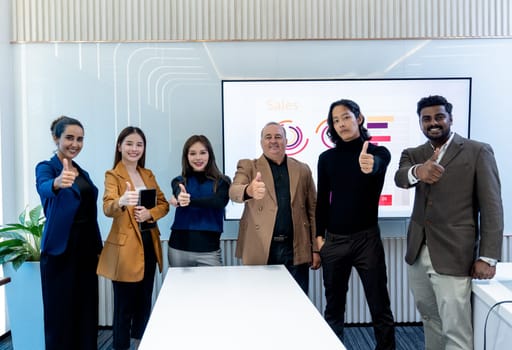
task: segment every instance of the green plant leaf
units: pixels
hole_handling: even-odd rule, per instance
[[[41,214],[42,208],[40,205],[33,208],[33,209],[29,211],[29,216],[31,223],[32,224],[27,226],[37,226],[41,218]]]
[[[30,228],[21,224],[8,224],[1,228],[0,229],[0,233],[4,233],[17,232],[17,233],[22,232],[27,233],[31,233],[31,232]]]
[[[24,240],[25,238],[26,237],[22,235],[15,231],[10,231],[6,232],[0,232],[0,239],[2,239],[2,241],[12,240],[13,239]]]
[[[0,248],[4,248],[21,247],[25,242],[26,241],[22,238],[14,238],[16,239],[12,239],[1,241],[0,244]]]
[[[25,226],[26,222],[26,219],[28,207],[26,207],[23,212],[20,213],[18,217],[18,220],[20,224]]]
[[[15,250],[8,253],[0,256],[0,261],[3,265],[3,263],[12,262],[16,260],[20,260],[25,261],[27,260],[28,256],[26,251],[19,250]]]
[[[20,269],[19,268],[26,260],[19,258],[17,259],[12,260],[13,268],[16,270]]]
[[[10,262],[13,264],[13,268],[17,269],[26,261],[39,261],[40,257],[40,250],[41,238],[45,222],[45,218],[42,214],[42,207],[39,205],[30,210],[28,205],[18,217],[19,223],[11,223],[0,226],[0,264]]]

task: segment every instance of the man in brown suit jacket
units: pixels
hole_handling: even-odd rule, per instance
[[[491,146],[487,144],[464,138],[451,132],[452,118],[452,106],[443,96],[430,96],[419,100],[417,110],[421,129],[429,141],[415,148],[406,149],[402,153],[398,170],[395,175],[396,185],[403,188],[416,187],[415,201],[408,231],[406,259],[411,288],[424,325],[426,350],[459,349],[473,349],[473,339],[471,301],[471,278],[488,279],[494,277],[496,261],[501,258],[502,235],[504,230],[500,182],[496,163]]]
[[[236,254],[247,265],[284,264],[302,289],[307,293],[309,280],[309,265],[313,269],[320,268],[320,260],[315,238],[315,219],[316,191],[310,168],[305,164],[286,156],[285,152],[287,143],[285,129],[279,123],[271,122],[264,127],[261,134],[261,146],[264,154],[256,160],[243,159],[238,162],[235,176],[229,192],[232,201],[246,204],[240,223]]]

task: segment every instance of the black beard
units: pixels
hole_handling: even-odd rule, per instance
[[[430,134],[428,132],[424,135],[431,141],[436,142],[441,142],[447,140],[450,134],[450,132],[445,132],[444,128],[441,128],[440,131],[441,131],[438,135],[434,136]],[[430,129],[427,130],[430,131]]]

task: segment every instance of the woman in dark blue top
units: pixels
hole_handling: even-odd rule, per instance
[[[51,126],[52,137],[57,146],[56,154],[49,160],[40,162],[36,167],[36,184],[41,200],[46,218],[41,247],[41,260],[40,264],[43,296],[46,349],[97,349],[98,307],[98,279],[96,273],[98,257],[102,248],[101,238],[97,221],[97,208],[96,204],[98,193],[87,172],[80,167],[73,160],[80,152],[83,146],[84,132],[82,125],[78,120],[64,116],[55,120]]]
[[[224,209],[229,200],[228,190],[231,182],[229,178],[221,173],[216,164],[212,146],[209,140],[203,135],[193,135],[185,142],[182,157],[182,175],[172,179],[173,196],[169,203],[176,207],[174,222],[171,228],[171,235],[169,241],[169,262],[172,267],[193,266],[217,266],[222,265],[220,242],[220,237],[223,230],[223,223]]]

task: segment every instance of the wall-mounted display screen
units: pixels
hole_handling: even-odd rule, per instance
[[[278,122],[285,127],[287,135],[287,154],[309,164],[316,182],[317,162],[319,154],[333,146],[326,134],[327,128],[326,118],[331,103],[340,99],[351,99],[358,103],[365,118],[365,124],[372,137],[371,142],[387,147],[392,155],[380,201],[379,217],[409,217],[413,205],[414,191],[397,188],[394,183],[394,174],[397,169],[401,152],[404,148],[415,146],[426,141],[420,129],[416,109],[416,105],[420,98],[430,95],[442,95],[455,106],[452,112],[454,119],[452,130],[469,138],[470,103],[471,95],[471,78],[436,78],[434,79],[374,79],[338,80],[222,80],[224,172],[231,177],[235,176],[237,161],[244,158],[258,158],[262,153],[260,145],[260,131],[266,123],[272,121]],[[243,210],[243,204],[230,203],[226,208],[226,220],[238,220]]]

